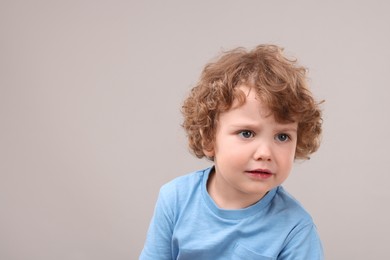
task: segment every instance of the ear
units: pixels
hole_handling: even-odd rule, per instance
[[[214,149],[206,150],[204,149],[203,151],[205,155],[209,158],[213,158],[215,154],[214,151]]]
[[[204,137],[203,131],[201,130],[200,129],[200,134],[202,138],[202,142],[203,152],[205,156],[211,160],[213,160],[215,154],[213,144],[207,143]]]

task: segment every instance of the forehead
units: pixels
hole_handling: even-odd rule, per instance
[[[260,114],[264,116],[270,116],[273,114],[272,112],[256,91],[253,87],[249,87],[245,85],[241,85],[236,88],[237,95],[233,102],[232,106],[230,110],[234,110],[239,108],[242,107],[249,107],[253,108],[257,107]]]
[[[231,107],[231,109],[235,109],[239,107],[243,106],[248,103],[255,104],[259,104],[259,112],[265,117],[271,116],[275,118],[279,123],[284,124],[299,122],[299,118],[298,114],[293,112],[292,107],[289,107],[291,102],[287,96],[283,95],[278,95],[278,92],[268,91],[268,87],[258,87],[249,85],[241,84],[235,88],[235,97]]]
[[[283,115],[279,115],[280,112],[276,112],[270,109],[270,108],[263,98],[258,93],[255,88],[244,85],[241,85],[236,88],[236,96],[230,109],[219,114],[219,118],[218,121],[222,119],[227,120],[233,120],[238,122],[246,120],[255,122],[259,120],[265,122],[265,121],[272,122],[279,125],[295,125],[297,121],[292,118],[287,118]],[[277,120],[281,118],[284,120]]]

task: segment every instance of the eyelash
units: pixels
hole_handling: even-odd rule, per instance
[[[275,138],[276,140],[282,142],[286,142],[290,140],[291,140],[291,138],[288,134],[284,133],[280,133],[276,135]],[[280,137],[283,136],[285,137],[285,140],[280,140]]]
[[[238,132],[238,135],[242,138],[247,139],[252,138],[256,135],[255,134],[253,131],[247,130],[242,130]],[[281,142],[286,142],[291,140],[291,136],[285,133],[280,133],[275,136],[275,140]],[[251,136],[244,136],[248,134]],[[281,140],[281,137],[283,137],[283,140]]]
[[[255,134],[254,133],[253,131],[247,130],[242,130],[238,132],[238,135],[243,138],[246,139],[253,138]],[[249,133],[250,135],[250,137],[245,137],[244,134],[246,134]]]

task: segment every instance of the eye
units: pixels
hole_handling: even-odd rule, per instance
[[[245,139],[251,138],[255,135],[254,134],[252,131],[246,130],[242,130],[244,131],[240,131],[238,134],[239,136]]]
[[[281,134],[277,134],[275,138],[276,140],[281,142],[285,142],[289,140],[290,140],[290,136],[289,135],[284,133],[279,133]]]

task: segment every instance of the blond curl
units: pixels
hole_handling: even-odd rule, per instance
[[[241,105],[245,103],[245,95],[237,88],[243,84],[255,90],[259,98],[270,110],[276,121],[283,123],[292,122],[298,122],[298,137],[295,155],[295,159],[306,159],[319,148],[322,129],[322,114],[318,103],[314,99],[308,87],[305,68],[298,65],[296,59],[289,59],[283,53],[283,49],[274,45],[260,45],[250,51],[240,48],[226,52],[215,61],[207,64],[201,74],[200,80],[192,90],[182,106],[182,113],[184,117],[183,127],[187,134],[190,150],[199,158],[205,157],[205,151],[212,151],[214,144],[219,114],[227,111],[233,106],[233,101],[238,100]]]

